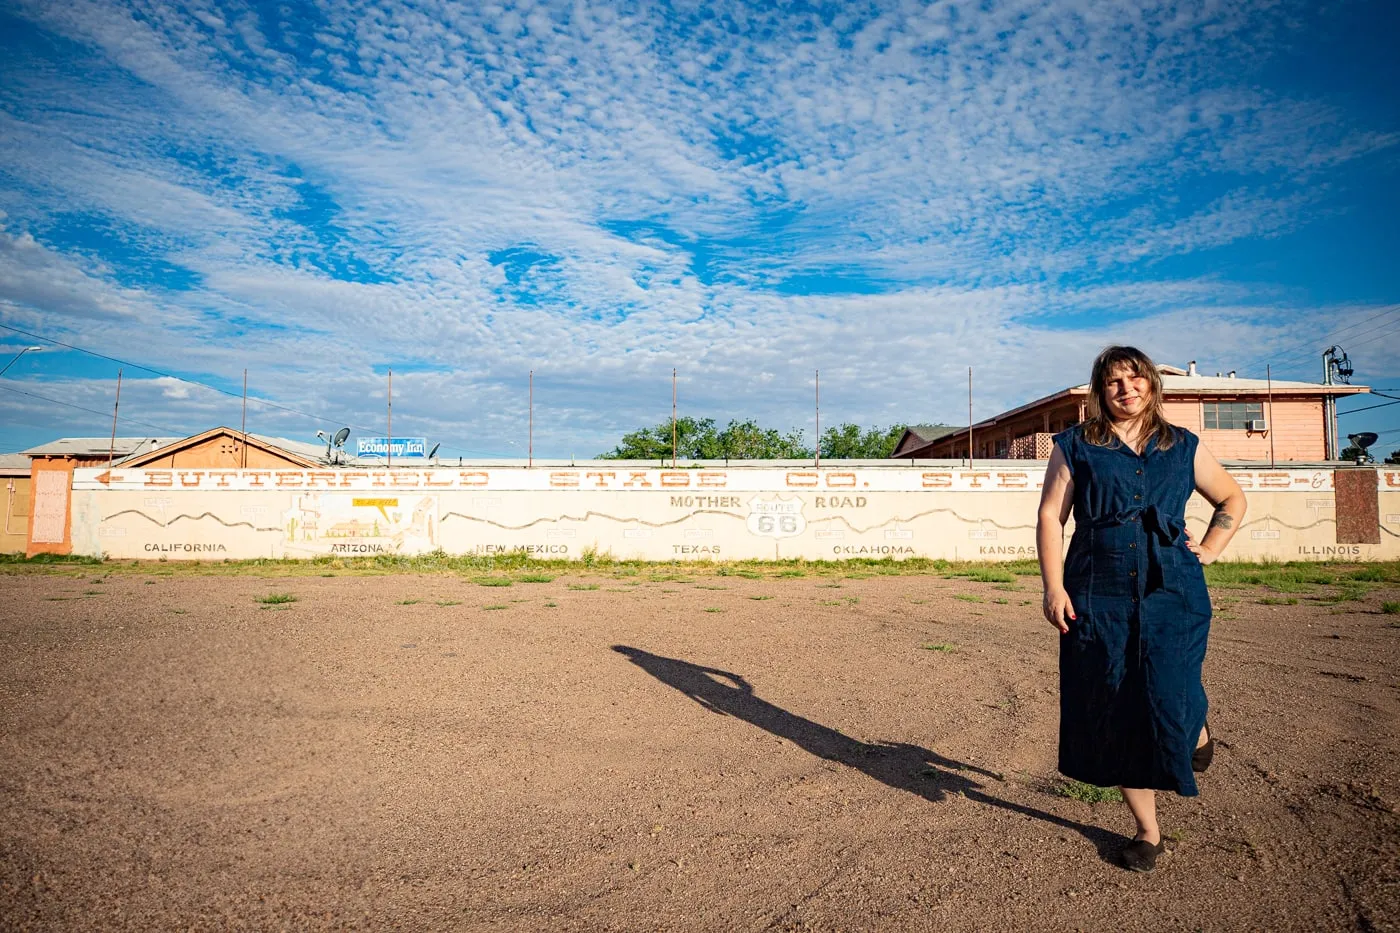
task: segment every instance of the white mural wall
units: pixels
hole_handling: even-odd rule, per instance
[[[669,560],[908,558],[995,560],[1035,557],[1035,517],[1044,466],[932,469],[908,466],[804,469],[771,467],[659,470],[592,464],[574,467],[303,471],[295,470],[77,470],[73,478],[72,537],[74,553],[122,558],[231,559],[425,553],[490,554],[522,549],[541,558],[577,559],[588,549],[622,558]],[[1228,556],[1246,560],[1400,559],[1400,472],[1379,472],[1381,544],[1338,544],[1332,471],[1328,470],[1232,470],[1250,499],[1250,512]],[[1198,537],[1204,532],[1211,508],[1197,496],[1188,507],[1188,522]]]

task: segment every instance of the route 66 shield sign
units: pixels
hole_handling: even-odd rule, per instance
[[[767,500],[756,498],[750,501],[750,512],[746,522],[748,531],[753,535],[777,538],[793,537],[802,534],[806,527],[806,521],[802,513],[803,503],[801,499],[795,498]]]

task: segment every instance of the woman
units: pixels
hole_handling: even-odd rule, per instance
[[[1240,487],[1192,433],[1168,423],[1163,416],[1161,379],[1154,363],[1137,348],[1105,348],[1093,365],[1085,422],[1055,436],[1038,515],[1037,546],[1044,587],[1043,614],[1061,632],[1060,661],[1061,708],[1059,770],[1070,778],[1100,786],[1118,785],[1136,822],[1137,834],[1121,853],[1125,868],[1151,872],[1163,847],[1156,817],[1155,790],[1193,796],[1198,793],[1193,771],[1204,771],[1215,748],[1206,724],[1207,699],[1200,679],[1212,610],[1201,567],[1217,559],[1242,521],[1247,505]],[[1185,530],[1184,510],[1193,489],[1216,508],[1205,535],[1197,545]],[[1076,525],[1068,553],[1062,564],[1064,527],[1072,505]]]

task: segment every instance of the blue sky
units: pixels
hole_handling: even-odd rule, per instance
[[[386,371],[394,374],[394,434],[430,436],[448,455],[525,455],[528,371],[535,374],[535,455],[584,457],[609,448],[624,431],[669,418],[671,368],[679,369],[681,412],[812,430],[812,371],[821,369],[823,423],[965,422],[967,365],[976,367],[978,418],[1085,379],[1091,357],[1107,342],[1134,342],[1165,363],[1315,380],[1322,349],[1334,341],[1349,350],[1359,382],[1400,393],[1400,73],[1389,43],[1400,31],[1400,7],[1390,2],[1023,0],[976,3],[367,3],[10,2],[0,9],[0,323],[147,367],[123,375],[121,434],[191,432],[240,420],[238,399],[171,376],[237,392],[249,370],[251,430],[311,440],[319,427],[383,431]],[[15,450],[63,435],[106,433],[118,363],[51,345],[0,376],[0,449]],[[1383,430],[1381,451],[1400,444],[1400,405],[1341,418],[1342,431]],[[42,342],[0,327],[0,353]]]

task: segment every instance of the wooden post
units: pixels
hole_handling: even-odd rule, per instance
[[[109,458],[108,469],[110,470],[114,461],[114,455],[115,439],[117,427],[121,385],[122,379],[122,370],[119,368],[116,390],[111,438],[109,449]]]

